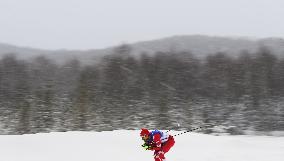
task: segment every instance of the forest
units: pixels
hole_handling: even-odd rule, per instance
[[[99,61],[87,65],[80,62],[80,60],[74,59],[63,64],[59,64],[44,56],[39,56],[29,60],[21,60],[12,54],[8,54],[1,58],[0,63],[0,134],[22,134],[57,131],[100,131],[122,129],[138,129],[142,127],[164,129],[178,129],[185,130],[196,126],[209,125],[219,126],[218,130],[209,127],[202,131],[206,133],[221,132],[235,134],[243,134],[247,131],[263,132],[284,131],[284,59],[274,54],[268,48],[262,47],[255,53],[251,53],[244,51],[236,55],[223,52],[213,53],[202,59],[186,51],[180,52],[169,51],[152,54],[142,53],[138,56],[133,56],[130,45],[122,45],[113,50],[112,54],[106,55]]]

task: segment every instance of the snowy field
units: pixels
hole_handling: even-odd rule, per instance
[[[42,134],[20,135],[4,135],[0,136],[0,161],[153,161],[152,152],[146,151],[141,147],[142,141],[139,137],[139,131],[117,130],[119,131],[99,132],[73,132],[51,133]],[[284,137],[260,136],[217,136],[194,133],[188,133],[175,137],[176,145],[172,148],[170,152],[166,154],[167,161],[284,161]],[[170,132],[173,134],[180,132]]]

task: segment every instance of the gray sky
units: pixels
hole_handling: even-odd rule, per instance
[[[206,34],[217,36],[238,36],[261,37],[284,37],[284,0],[0,0],[0,42],[23,46],[27,46],[45,49],[87,49],[102,48],[123,43],[130,43],[144,40],[148,40],[176,35]]]

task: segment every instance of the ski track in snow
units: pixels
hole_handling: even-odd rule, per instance
[[[4,135],[0,136],[0,161],[154,161],[151,151],[146,151],[141,147],[142,141],[139,136],[139,131],[121,130],[116,131],[94,132],[69,132],[21,135]],[[176,144],[166,155],[167,161],[284,161],[284,137],[260,136],[216,136],[204,134],[192,133],[186,133],[186,134],[175,137]],[[177,131],[170,131],[171,134],[175,134],[180,133]]]

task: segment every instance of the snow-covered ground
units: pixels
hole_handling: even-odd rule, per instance
[[[119,131],[99,132],[73,132],[51,133],[42,134],[20,135],[4,135],[0,136],[0,161],[153,161],[152,152],[146,151],[141,147],[142,141],[139,137],[139,131],[117,130]],[[176,144],[166,156],[168,161],[284,161],[284,137],[260,136],[217,136],[194,133],[189,133],[175,137]],[[180,132],[175,131],[170,133],[175,134]]]

